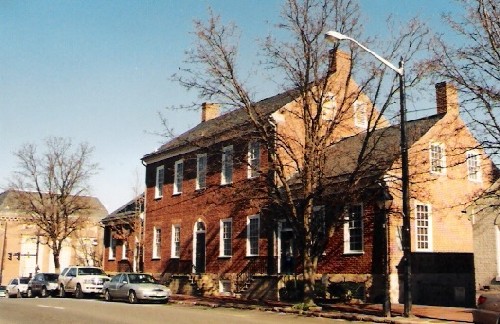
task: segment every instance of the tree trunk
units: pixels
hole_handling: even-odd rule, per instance
[[[59,252],[54,251],[53,254],[53,258],[54,262],[55,270],[56,273],[60,273],[60,267]]]
[[[303,301],[306,306],[315,306],[315,300],[314,302],[315,293],[314,289],[315,285],[315,276],[317,268],[317,263],[314,257],[310,253],[309,249],[307,247],[304,251],[304,262],[303,260],[304,268],[303,272],[304,280],[304,297]]]

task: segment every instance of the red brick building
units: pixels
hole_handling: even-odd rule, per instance
[[[269,178],[267,171],[267,152],[255,137],[246,112],[241,109],[219,115],[217,105],[203,104],[201,123],[143,158],[146,169],[145,217],[144,222],[144,270],[162,277],[176,292],[211,294],[240,294],[249,298],[279,298],[278,291],[300,272],[299,251],[295,248],[293,232],[268,204],[266,182]],[[470,304],[473,285],[473,267],[466,265],[472,254],[472,226],[461,212],[464,206],[492,183],[496,169],[458,115],[458,96],[453,87],[440,83],[436,88],[438,114],[408,123],[411,188],[412,247],[414,262],[414,301],[421,302],[428,299],[427,290],[438,294],[431,302],[441,304],[447,299],[453,304]],[[315,209],[327,218],[338,211],[329,199],[342,189],[342,184],[351,172],[362,147],[367,145],[371,154],[362,167],[364,190],[340,212],[347,214],[346,221],[337,224],[329,235],[329,243],[318,265],[318,282],[334,291],[335,283],[347,283],[357,298],[376,300],[381,297],[382,267],[380,261],[384,251],[381,211],[376,207],[378,189],[382,188],[395,197],[388,216],[389,232],[389,260],[392,301],[397,302],[401,293],[401,278],[399,266],[402,257],[401,240],[399,133],[398,128],[383,121],[370,142],[366,143],[362,120],[369,115],[378,116],[368,99],[358,94],[358,100],[350,103],[351,118],[344,120],[337,133],[330,135],[337,141],[328,160],[331,191],[325,193],[324,202]],[[295,98],[288,92],[257,102],[261,115],[272,116],[277,125],[277,131],[301,133],[293,114]],[[345,76],[345,67],[338,70],[331,84],[333,92],[335,82]],[[446,264],[457,259],[465,265],[451,269]],[[359,115],[359,101],[367,108]],[[348,82],[351,92],[357,87],[354,82]]]

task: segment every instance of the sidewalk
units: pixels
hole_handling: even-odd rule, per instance
[[[412,316],[408,318],[402,317],[403,305],[399,304],[393,304],[391,309],[392,315],[391,319],[380,316],[383,307],[379,304],[323,304],[321,311],[301,311],[291,307],[294,304],[276,301],[267,301],[247,300],[230,297],[201,297],[185,295],[174,295],[170,298],[172,303],[190,306],[219,307],[226,307],[242,309],[248,309],[300,314],[301,313],[307,316],[315,316],[328,318],[343,319],[357,321],[363,321],[375,323],[399,323],[403,324],[416,323],[472,323],[472,309],[468,308],[415,305],[412,306]]]

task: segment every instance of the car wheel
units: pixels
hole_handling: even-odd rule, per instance
[[[128,296],[128,300],[130,304],[136,304],[138,301],[136,293],[132,290],[130,290]]]
[[[163,303],[166,304],[169,302],[169,298],[168,298],[164,300]]]
[[[27,290],[27,296],[28,298],[32,298],[33,297],[33,293],[31,288]]]
[[[59,297],[63,298],[66,297],[66,293],[63,285],[61,285],[59,291]]]
[[[112,298],[110,294],[108,289],[106,289],[104,293],[104,299],[109,302],[112,301]]]
[[[48,293],[46,287],[42,287],[41,291],[40,295],[41,293],[41,297],[48,297]]]
[[[22,298],[22,295],[19,289],[17,292],[16,298],[17,297],[18,298]]]
[[[75,298],[79,299],[83,298],[83,294],[80,284],[77,284],[75,291]]]

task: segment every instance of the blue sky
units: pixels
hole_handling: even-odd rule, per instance
[[[1,0],[0,8],[0,189],[6,189],[7,179],[16,168],[16,160],[13,154],[24,143],[30,142],[42,145],[42,140],[50,136],[70,137],[74,143],[87,142],[96,148],[93,159],[101,167],[91,181],[91,194],[99,198],[110,213],[133,197],[138,173],[140,186],[144,183],[144,168],[139,160],[143,155],[151,152],[161,144],[162,139],[150,133],[162,130],[158,114],[164,107],[197,101],[196,93],[190,93],[169,79],[182,64],[184,53],[192,45],[192,20],[205,18],[209,6],[226,21],[236,21],[242,32],[242,53],[251,59],[257,46],[255,40],[267,34],[279,17],[281,2],[276,0],[230,1],[225,0],[141,1],[33,1]],[[454,1],[416,0],[361,0],[360,4],[366,17],[366,26],[371,34],[383,34],[385,18],[390,14],[404,22],[417,13],[437,31],[444,27],[438,16],[444,11],[458,11]],[[200,117],[198,112],[168,112],[169,123],[179,133],[197,124]]]

